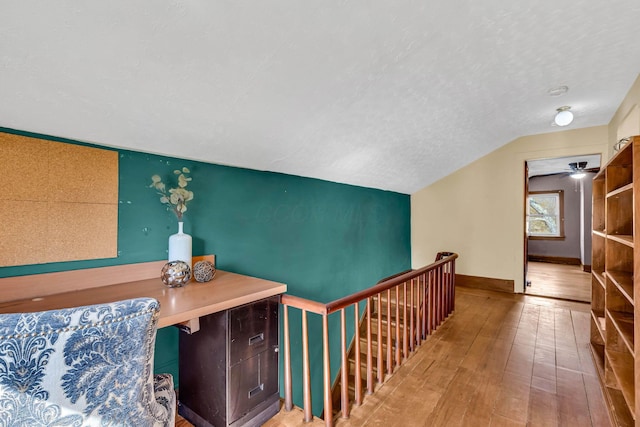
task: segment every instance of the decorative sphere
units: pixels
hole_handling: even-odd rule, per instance
[[[193,275],[196,281],[201,282],[207,282],[213,279],[215,274],[216,270],[213,263],[206,260],[195,262],[193,270]]]
[[[164,265],[161,272],[161,279],[164,284],[169,287],[181,287],[188,283],[191,277],[191,270],[188,264],[182,261],[171,261]]]

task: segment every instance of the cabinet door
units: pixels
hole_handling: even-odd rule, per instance
[[[278,343],[278,319],[279,299],[275,297],[236,308],[229,311],[229,324],[230,332],[229,365],[232,366],[244,360],[248,359],[277,345]]]
[[[228,423],[232,423],[266,400],[274,396],[277,401],[278,397],[278,354],[275,348],[271,348],[267,350],[241,362],[235,365],[230,368],[228,388],[229,396],[228,401],[229,405]]]

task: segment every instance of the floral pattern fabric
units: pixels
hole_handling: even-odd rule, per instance
[[[0,314],[0,427],[109,426],[154,427],[173,426],[176,403],[172,376],[167,374],[153,376],[152,369],[159,304],[152,298],[138,298],[113,303],[34,313]]]

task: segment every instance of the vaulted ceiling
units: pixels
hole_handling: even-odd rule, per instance
[[[118,147],[235,166],[292,174],[410,194],[520,136],[607,124],[640,72],[640,44],[637,36],[640,8],[638,0],[529,1],[493,0],[409,1],[405,0],[247,1],[159,0],[83,2],[75,1],[0,1],[0,126]],[[576,120],[565,129],[550,126],[556,108],[571,105]],[[566,84],[570,90],[561,97],[550,96],[547,90]]]

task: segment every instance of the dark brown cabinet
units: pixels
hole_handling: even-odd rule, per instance
[[[200,330],[192,334],[180,332],[180,356],[179,413],[197,427],[222,426],[260,426],[279,411],[278,365],[278,331],[279,297],[276,296],[200,318]]]

